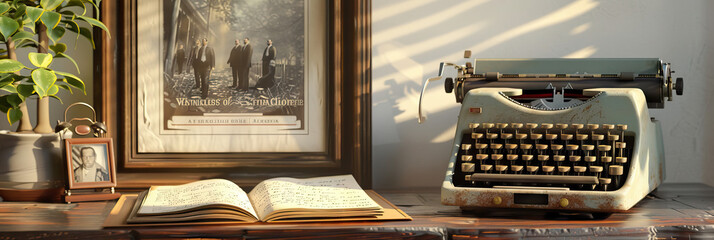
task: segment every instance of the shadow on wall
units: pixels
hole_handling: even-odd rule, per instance
[[[417,125],[417,106],[423,82],[426,78],[436,76],[440,61],[464,64],[463,51],[470,48],[475,58],[497,58],[566,57],[573,58],[596,57],[662,57],[671,51],[662,49],[669,39],[653,41],[651,36],[661,32],[664,27],[677,27],[678,22],[665,19],[655,12],[668,9],[670,3],[638,1],[612,3],[589,0],[567,1],[543,1],[533,2],[412,0],[373,3],[373,142],[373,172],[375,188],[438,187],[443,180],[454,133],[460,104],[456,103],[453,95],[444,93],[442,82],[436,82],[426,90],[424,107],[430,119],[424,124]],[[696,3],[683,7],[686,13],[686,8],[697,8]],[[455,70],[449,69],[446,74],[454,74]],[[708,182],[714,182],[714,176],[710,176]],[[713,140],[708,135],[707,144]],[[711,114],[707,114],[708,119],[713,120]],[[660,22],[669,24],[661,27]],[[714,163],[708,163],[711,170]]]

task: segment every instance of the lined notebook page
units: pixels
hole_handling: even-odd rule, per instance
[[[212,179],[208,180],[204,180],[177,186],[162,186],[152,187],[148,193],[138,212],[140,214],[150,214],[172,212],[189,209],[200,206],[215,204],[224,204],[238,207],[243,209],[253,215],[257,220],[257,215],[249,200],[247,195],[242,189],[232,182],[224,179]]]
[[[360,187],[352,175],[340,175],[336,176],[303,179],[285,178],[277,178],[266,180],[257,185],[249,194],[250,199],[252,200],[255,208],[262,219],[273,211],[292,208],[309,209],[338,209],[371,208],[381,209],[381,207],[368,196]]]

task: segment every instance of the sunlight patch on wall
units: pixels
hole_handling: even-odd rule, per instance
[[[480,53],[492,47],[531,32],[567,21],[579,16],[592,10],[600,4],[592,0],[578,0],[555,11],[547,15],[522,25],[507,31],[484,41],[470,48],[474,54]]]
[[[373,69],[385,66],[388,64],[395,65],[394,63],[403,61],[406,58],[413,58],[413,57],[443,46],[447,46],[457,41],[467,38],[484,27],[485,23],[481,22],[477,22],[456,29],[450,32],[444,34],[436,35],[430,38],[419,41],[413,44],[396,47],[392,44],[388,43],[384,43],[379,45],[374,45],[379,52],[377,55],[385,55],[385,58],[377,58],[373,59]],[[398,71],[402,72],[410,70],[410,69],[397,68]],[[411,80],[423,81],[420,78],[411,78]],[[440,60],[438,60],[433,64],[437,67]],[[464,29],[469,29],[469,31],[464,31]],[[398,51],[398,53],[394,53],[394,51]]]
[[[581,25],[580,25],[576,27],[571,30],[570,35],[575,35],[580,34],[588,30],[589,29],[591,24],[590,23],[586,23]]]
[[[465,14],[468,10],[472,10],[476,6],[488,2],[484,0],[478,1],[465,1],[461,3],[423,17],[418,20],[395,26],[391,28],[381,30],[377,32],[373,32],[372,38],[372,42],[374,46],[397,39],[404,36],[407,36],[416,32],[422,31],[430,27],[447,22],[456,15]]]
[[[584,48],[563,56],[563,58],[586,58],[591,56],[595,54],[593,53],[596,53],[598,49],[595,47],[591,45]]]
[[[398,3],[385,7],[380,8],[372,12],[372,21],[377,22],[393,16],[398,15],[416,8],[432,3],[437,2],[436,0],[423,0],[419,1],[413,0],[409,0],[411,1],[406,1]]]

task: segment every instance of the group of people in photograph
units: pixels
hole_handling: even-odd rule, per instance
[[[248,37],[235,40],[235,44],[230,51],[229,57],[226,63],[230,66],[232,74],[232,85],[229,87],[240,91],[247,90],[251,88],[268,88],[274,86],[276,48],[272,44],[272,40],[268,39],[266,42],[266,47],[262,53],[262,74],[253,87],[249,87],[250,77],[250,70],[252,62],[253,48]],[[207,37],[197,40],[187,56],[182,45],[179,45],[176,55],[176,61],[179,73],[183,73],[183,64],[193,67],[195,82],[193,89],[200,89],[202,99],[208,98],[208,90],[209,80],[211,73],[215,68],[215,53],[213,49],[209,44]]]

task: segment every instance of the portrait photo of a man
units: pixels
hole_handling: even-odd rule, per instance
[[[76,182],[97,182],[110,181],[110,177],[108,167],[106,146],[95,144],[83,144],[81,145],[76,145],[72,147],[73,170],[74,180]]]

